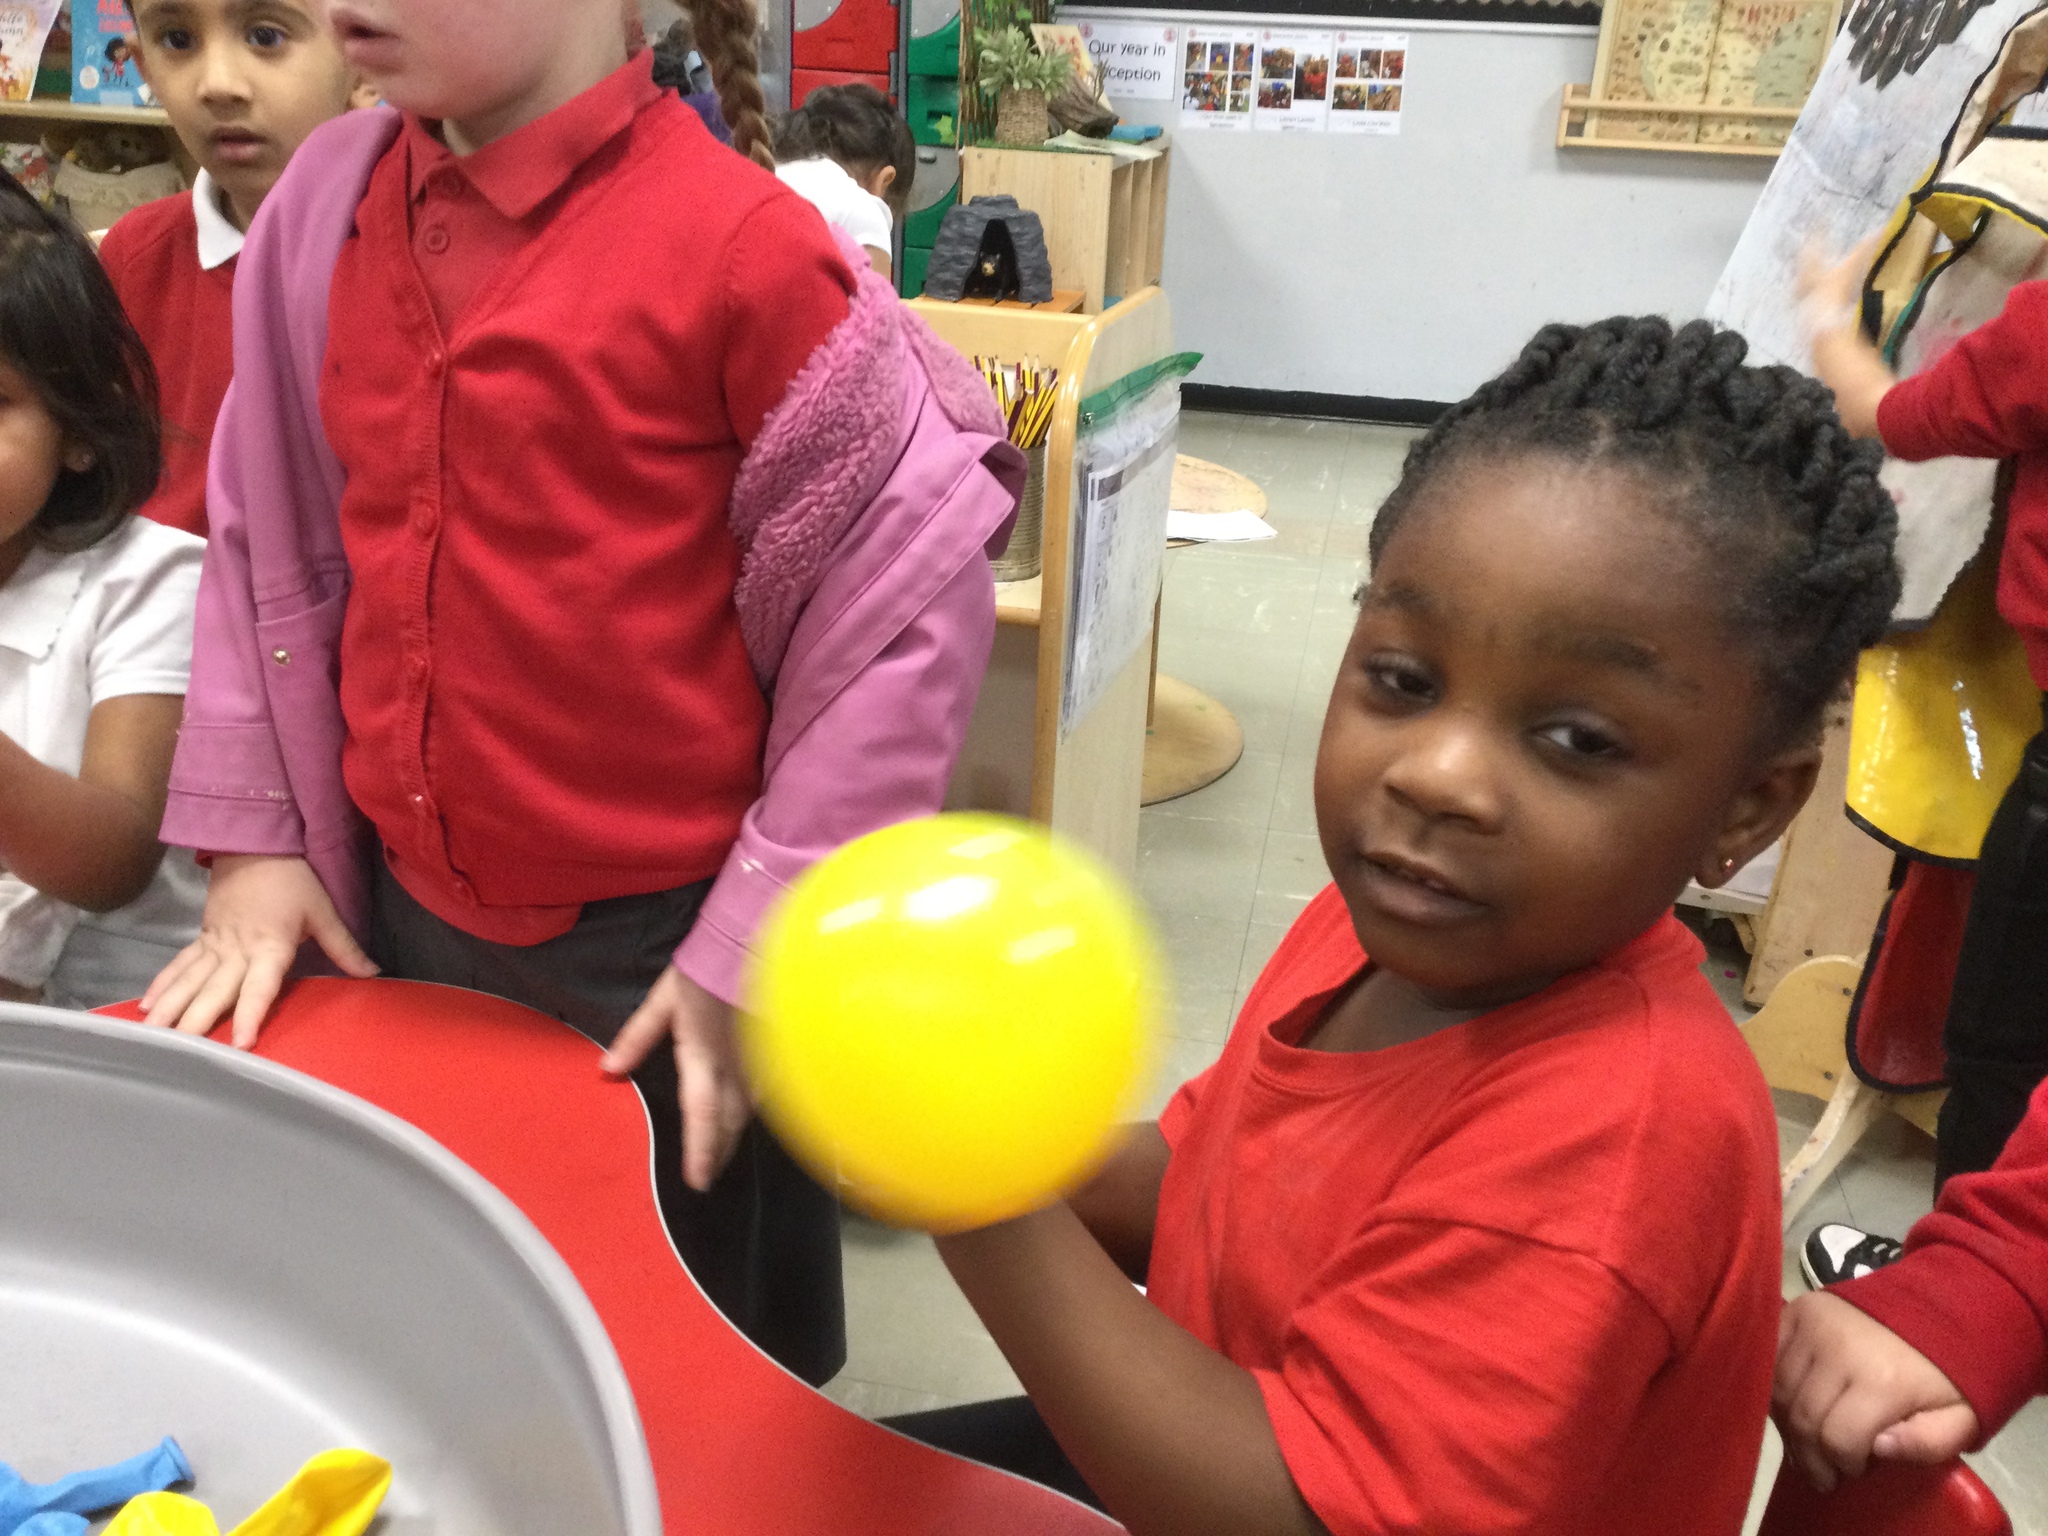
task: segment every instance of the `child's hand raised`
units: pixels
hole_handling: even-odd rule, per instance
[[[1796,281],[1796,292],[1809,338],[1856,328],[1860,317],[1864,281],[1877,252],[1878,242],[1875,237],[1865,240],[1839,261],[1830,262],[1817,240],[1810,240],[1802,250]]]
[[[310,937],[347,976],[374,977],[379,969],[362,951],[309,864],[303,858],[237,855],[215,859],[199,938],[185,949],[157,977],[142,1000],[147,1023],[203,1036],[232,1008],[234,1047],[251,1049],[303,942]]]
[[[1950,1380],[1935,1364],[1888,1328],[1839,1297],[1817,1292],[1791,1301],[1782,1316],[1772,1407],[1786,1438],[1788,1452],[1819,1491],[1829,1492],[1843,1477],[1861,1476],[1872,1458],[1932,1464],[1948,1460],[1974,1443],[1980,1434],[1977,1415]]]
[[[673,1040],[683,1127],[685,1180],[694,1190],[707,1191],[731,1155],[754,1110],[737,1044],[734,1009],[670,966],[620,1032],[601,1064],[607,1073],[622,1077],[634,1071],[663,1040]]]

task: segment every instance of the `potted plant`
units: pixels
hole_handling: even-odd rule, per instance
[[[979,41],[979,87],[984,95],[997,101],[996,143],[1035,147],[1048,137],[1048,101],[1067,81],[1071,65],[1065,54],[1040,54],[1030,33],[1023,27],[1014,25]]]

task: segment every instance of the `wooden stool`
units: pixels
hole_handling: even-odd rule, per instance
[[[1932,1136],[1945,1090],[1911,1095],[1888,1094],[1862,1083],[1849,1068],[1846,1047],[1847,1021],[1863,962],[1844,956],[1823,956],[1797,966],[1779,982],[1766,1005],[1742,1027],[1771,1088],[1804,1094],[1825,1101],[1827,1107],[1806,1142],[1781,1171],[1784,1222],[1788,1226],[1884,1111],[1895,1114]]]
[[[1159,622],[1155,619],[1152,666],[1153,679],[1144,762],[1142,803],[1147,806],[1184,796],[1215,782],[1236,765],[1243,753],[1243,733],[1234,716],[1221,702],[1182,681],[1158,674]],[[1176,460],[1171,497],[1173,510],[1214,515],[1250,509],[1265,518],[1268,505],[1264,492],[1246,476],[1210,462],[1181,454]],[[1168,550],[1190,547],[1196,540],[1169,541]]]

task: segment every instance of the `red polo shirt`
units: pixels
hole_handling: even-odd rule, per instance
[[[206,475],[215,423],[232,376],[232,287],[236,262],[233,258],[209,268],[202,266],[192,192],[142,205],[118,221],[105,237],[99,254],[122,304],[151,357],[159,377],[163,423],[163,475],[155,494],[140,510],[145,517],[202,537],[207,536]]]
[[[451,156],[421,123],[410,123],[375,171],[334,275],[321,408],[330,440],[348,475],[340,517],[354,579],[342,639],[343,765],[351,796],[377,827],[394,874],[430,911],[497,942],[534,943],[568,930],[586,901],[671,888],[715,875],[756,795],[768,707],[753,676],[732,603],[739,554],[726,522],[732,482],[754,436],[804,362],[846,314],[853,281],[809,206],[710,136],[690,109],[655,89],[647,53],[562,108],[468,157]]]

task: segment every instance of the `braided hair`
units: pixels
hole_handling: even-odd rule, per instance
[[[734,148],[771,172],[775,164],[765,98],[759,75],[758,33],[761,25],[753,0],[682,0],[682,7],[691,22],[696,48],[712,74],[721,113],[730,131]]]
[[[1699,538],[1704,553],[1727,578],[1730,625],[1756,656],[1768,716],[1763,735],[1772,747],[1811,739],[1850,678],[1858,652],[1881,639],[1901,591],[1893,550],[1898,524],[1892,499],[1876,480],[1882,449],[1848,436],[1823,385],[1789,368],[1744,366],[1747,344],[1739,334],[1699,320],[1675,330],[1661,317],[1616,317],[1589,326],[1547,325],[1509,368],[1445,414],[1408,452],[1400,481],[1375,518],[1368,547],[1375,563],[1413,508],[1423,487],[1452,466],[1476,460],[1539,455],[1633,471],[1668,494],[1667,508]]]

